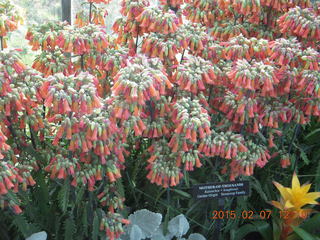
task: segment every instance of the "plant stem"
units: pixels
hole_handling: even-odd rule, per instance
[[[10,116],[7,116],[7,121],[8,121],[10,125],[8,125],[8,128],[14,140],[18,139],[17,138],[17,135],[15,130],[12,126],[12,122]],[[20,151],[21,147],[19,141],[17,141],[16,143],[17,145],[17,147]]]
[[[4,47],[3,36],[0,36],[1,46],[1,50],[4,50]]]
[[[150,114],[151,116],[151,121],[153,122],[155,120],[154,115],[154,110],[151,104],[151,101],[146,101],[147,106]]]
[[[46,117],[46,108],[44,104],[45,102],[45,100],[43,100],[43,104],[42,108],[43,106],[43,110],[42,117],[44,121]],[[43,139],[42,146],[44,150],[46,148],[45,135],[45,130],[43,130]]]
[[[91,1],[89,8],[89,22],[91,25],[92,21],[92,8],[93,4]]]
[[[288,151],[289,155],[290,155],[292,149],[293,143],[296,138],[298,135],[300,128],[300,124],[296,124],[294,131],[294,133],[292,137]],[[296,172],[297,165],[297,161],[298,163],[297,158],[294,163],[294,169]]]
[[[84,71],[84,54],[82,54],[81,57],[81,70]]]
[[[184,49],[181,57],[180,64],[182,63],[184,56],[186,50]]]
[[[170,191],[170,187],[168,187],[167,190],[167,202],[169,206],[171,201],[170,193],[171,189]]]
[[[213,86],[212,84],[210,87],[209,93],[208,104],[210,105],[212,95],[214,94],[212,94]]]
[[[139,30],[140,30],[138,26],[137,31],[137,36],[136,40],[135,51],[137,55],[138,44],[139,34]]]
[[[106,76],[105,81],[103,85],[104,85],[103,88],[103,97],[106,97],[108,93],[106,87],[107,89],[107,84],[110,89],[110,83],[108,82],[109,74],[109,73],[106,69],[105,73],[106,71]]]
[[[284,143],[284,133],[286,130],[288,126],[288,123],[284,123],[282,131],[282,135],[280,139],[281,147],[281,149],[283,149]]]
[[[29,128],[30,134],[32,145],[35,150],[37,149],[36,146],[36,144],[33,131],[30,124],[29,123]]]
[[[293,143],[297,136],[300,129],[300,124],[296,124],[294,131],[294,133],[290,142],[289,149],[288,148],[288,153],[290,154],[292,149]]]
[[[234,13],[234,26],[235,26],[239,17]]]

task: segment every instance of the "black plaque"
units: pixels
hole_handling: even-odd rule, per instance
[[[234,197],[245,196],[249,195],[250,190],[249,185],[249,181],[232,181],[234,182],[229,182],[213,183],[194,185],[193,188],[193,195],[196,199],[200,200],[205,199],[224,198],[229,197]]]

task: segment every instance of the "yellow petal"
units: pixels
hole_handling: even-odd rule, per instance
[[[279,191],[283,199],[284,197],[285,201],[289,199],[290,199],[290,194],[286,188],[284,187],[279,183],[274,181],[273,183]]]
[[[295,172],[294,172],[292,180],[292,189],[296,189],[300,188],[300,183],[298,178]]]
[[[305,194],[310,190],[311,184],[305,184],[301,186],[301,190],[302,194]]]
[[[287,209],[295,207],[290,201],[291,200],[289,200],[285,202],[284,208]]]
[[[311,193],[307,193],[306,196],[306,197],[311,198],[315,200],[319,198],[320,198],[320,192],[309,192]]]
[[[271,201],[271,204],[275,207],[281,210],[283,210],[283,207],[281,203],[277,201]]]

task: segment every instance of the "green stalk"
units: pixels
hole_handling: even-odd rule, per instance
[[[4,49],[3,36],[0,36],[1,46],[1,50],[5,50]]]
[[[91,1],[89,8],[89,22],[91,25],[92,21],[92,8],[93,4]]]
[[[136,54],[137,54],[138,44],[139,34],[139,30],[140,30],[138,26],[137,32],[137,36],[136,40],[135,49]]]

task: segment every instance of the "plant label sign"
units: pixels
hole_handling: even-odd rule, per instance
[[[199,200],[204,199],[212,199],[217,198],[234,197],[245,196],[249,195],[250,190],[249,185],[249,181],[232,181],[234,182],[229,182],[213,183],[194,185],[193,188],[193,195],[195,198]]]

